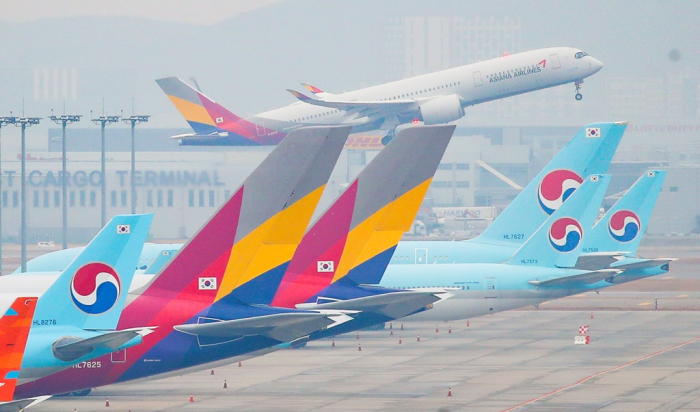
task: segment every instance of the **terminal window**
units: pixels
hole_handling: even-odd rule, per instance
[[[209,193],[209,206],[211,207],[215,207],[215,192],[212,190],[210,190]]]
[[[200,207],[204,207],[205,206],[204,195],[204,190],[199,190],[199,205]]]
[[[168,207],[173,207],[173,203],[174,203],[173,199],[174,195],[173,190],[168,190]]]
[[[2,191],[2,207],[7,208],[8,206],[8,195],[7,191]]]
[[[121,205],[122,207],[126,207],[127,205],[127,192],[126,190],[122,190],[121,193]]]
[[[85,190],[81,190],[79,191],[80,201],[80,207],[85,207],[86,205],[86,194]]]
[[[153,192],[152,190],[148,190],[147,193],[147,206],[149,207],[153,207]]]
[[[75,191],[71,191],[69,195],[69,206],[74,208],[76,201]]]
[[[48,191],[44,191],[43,194],[43,206],[44,208],[48,208],[50,204],[50,192]]]
[[[189,207],[194,207],[194,190],[189,190],[188,193],[188,203]]]
[[[162,190],[158,190],[157,195],[157,206],[159,207],[163,207],[163,192]]]
[[[61,203],[61,193],[58,191],[54,191],[54,207],[60,207]]]
[[[111,190],[113,191],[110,191],[110,203],[111,207],[116,207],[117,205],[117,193],[115,190]]]
[[[12,199],[13,206],[14,208],[18,207],[19,201],[19,195],[18,191],[13,191],[13,201]]]
[[[33,194],[33,206],[34,208],[38,208],[39,206],[39,193],[38,191],[34,191]]]
[[[90,194],[90,205],[91,207],[95,207],[96,205],[96,191],[91,191]]]

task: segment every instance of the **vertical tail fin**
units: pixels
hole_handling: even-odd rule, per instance
[[[23,297],[18,297],[0,320],[0,402],[10,402],[13,398],[15,389],[33,317],[37,302],[37,298]]]
[[[581,252],[586,233],[593,226],[606,190],[610,181],[610,175],[590,175],[562,206],[557,209],[523,245],[514,255],[508,263],[511,264],[550,267],[574,267]]]
[[[37,318],[52,320],[57,325],[69,325],[84,329],[114,329],[120,317],[134,274],[143,245],[145,241],[153,218],[152,214],[144,215],[118,215],[111,219],[108,223],[62,273],[52,286],[43,294],[37,305],[36,312]]]
[[[161,88],[192,128],[198,135],[209,135],[220,130],[215,121],[208,112],[201,100],[211,100],[178,78],[174,77],[167,78],[159,79],[155,80]]]
[[[177,248],[172,250],[163,250],[159,252],[157,257],[148,267],[144,272],[145,275],[154,275],[160,272],[160,271],[170,260],[177,252]]]
[[[473,240],[476,242],[516,246],[528,239],[553,212],[571,195],[587,176],[606,172],[627,125],[625,121],[614,123],[598,123],[586,125],[574,137],[521,192],[481,235]],[[516,233],[519,236],[509,236]]]
[[[635,183],[607,212],[604,217],[597,222],[584,242],[583,250],[597,252],[623,252],[628,255],[633,256],[636,252],[656,203],[666,175],[666,171],[652,170],[642,175]]]
[[[162,304],[148,306],[147,309],[141,309],[140,318],[151,319],[173,298],[187,294],[189,300],[201,302],[201,309],[229,295],[233,291],[243,285],[247,286],[236,294],[236,298],[258,299],[257,293],[269,293],[272,285],[274,291],[285,269],[281,266],[290,259],[310,220],[317,203],[341,152],[351,127],[313,127],[293,130],[251,174],[231,197],[212,217],[178,252],[145,289],[141,297],[145,298],[149,296],[163,297]],[[143,310],[150,310],[150,314],[143,313]]]
[[[404,129],[363,170],[336,201],[317,221],[305,235],[272,302],[273,306],[292,307],[309,299],[333,282],[345,278],[355,283],[377,283],[381,277],[401,236],[410,228],[439,163],[454,131],[454,126],[431,126]]]

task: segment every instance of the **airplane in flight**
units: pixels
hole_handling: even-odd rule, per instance
[[[173,136],[183,145],[225,146],[252,145],[275,145],[295,128],[313,125],[352,125],[352,133],[381,130],[387,133],[381,141],[385,144],[395,135],[397,127],[404,124],[419,123],[430,125],[449,123],[465,116],[465,108],[477,104],[565,84],[574,83],[576,100],[583,99],[580,90],[584,79],[598,72],[604,66],[600,61],[578,49],[567,47],[553,47],[519,53],[357,90],[336,94],[326,92],[312,85],[304,84],[311,95],[289,90],[299,101],[288,106],[247,117],[239,117],[174,76],[155,80],[190,125],[194,132]]]

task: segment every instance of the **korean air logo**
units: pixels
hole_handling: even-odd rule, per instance
[[[544,177],[540,183],[538,190],[538,196],[539,204],[546,213],[550,215],[561,206],[566,199],[580,186],[583,180],[579,175],[572,171],[563,169],[559,169],[551,172]]]
[[[549,232],[549,239],[551,244],[557,251],[564,252],[569,252],[575,249],[581,241],[583,236],[583,231],[580,224],[574,219],[566,217],[556,220],[551,226]]]
[[[640,220],[636,214],[628,210],[619,210],[613,214],[608,223],[609,232],[614,239],[620,242],[629,242],[636,238],[639,232],[640,232],[641,224]]]
[[[71,287],[70,291],[73,302],[81,311],[91,315],[99,315],[111,309],[116,303],[119,298],[121,289],[119,277],[115,270],[111,267],[102,263],[88,263],[77,270],[71,281]]]

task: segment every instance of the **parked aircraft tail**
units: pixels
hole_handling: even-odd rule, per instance
[[[559,207],[519,249],[507,263],[511,264],[550,267],[574,267],[582,249],[583,241],[596,219],[602,201],[610,181],[610,175],[590,175],[572,195],[569,200]]]
[[[362,284],[374,284],[379,282],[403,233],[409,229],[422,202],[435,172],[453,133],[454,126],[410,127],[399,132],[389,145],[379,153],[307,232],[288,267],[280,286],[271,304],[275,306],[293,307],[312,298],[334,282],[350,282],[355,285]]]
[[[152,213],[142,215],[118,215],[111,219],[106,225],[62,273],[49,289],[43,294],[37,305],[35,313],[36,318],[47,323],[36,326],[74,326],[81,329],[91,329],[102,330],[115,328],[120,317],[153,217]]]
[[[586,125],[574,137],[519,194],[511,203],[474,242],[502,245],[517,246],[525,242],[555,210],[559,208],[590,174],[600,174],[606,172],[627,125],[626,121],[613,123],[597,123]]]
[[[18,297],[0,320],[0,402],[7,402],[12,401],[24,353],[36,306],[37,301],[37,297]]]

